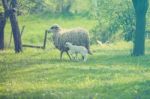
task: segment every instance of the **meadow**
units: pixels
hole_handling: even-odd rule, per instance
[[[150,97],[150,60],[150,41],[146,39],[146,55],[139,57],[131,57],[130,51],[133,46],[131,42],[119,41],[111,43],[107,45],[100,46],[96,44],[91,46],[91,50],[93,51],[93,55],[88,55],[88,62],[77,61],[70,61],[66,54],[61,61],[59,58],[59,50],[55,49],[50,39],[47,44],[47,48],[45,50],[39,49],[24,48],[23,52],[19,54],[15,54],[12,47],[1,52],[0,53],[0,99],[149,99]],[[65,28],[70,28],[74,27],[79,26],[83,27],[89,30],[96,24],[96,21],[78,17],[72,18],[53,18],[34,16],[27,16],[19,18],[20,27],[24,25],[26,26],[22,39],[23,43],[40,44],[42,43],[45,30],[55,23],[59,24]],[[10,30],[9,24],[7,24],[6,29],[7,33],[4,35],[7,35],[5,41],[7,46],[9,40]],[[49,38],[51,38],[51,34],[48,34]]]

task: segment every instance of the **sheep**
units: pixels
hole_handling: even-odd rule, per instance
[[[65,45],[68,49],[69,47],[69,54],[73,56],[73,54],[76,54],[76,58],[77,58],[77,54],[81,54],[82,56],[83,61],[84,59],[84,63],[87,59],[88,50],[83,46],[72,45],[72,43],[68,42],[67,41]]]
[[[51,26],[50,29],[47,30],[47,32],[49,32],[53,33],[53,42],[55,47],[60,50],[61,54],[60,52],[60,59],[62,59],[62,56],[64,52],[66,52],[70,59],[71,59],[71,58],[68,52],[69,49],[65,47],[65,43],[68,42],[72,43],[74,45],[83,46],[87,48],[89,54],[92,54],[90,50],[90,41],[88,33],[85,29],[81,28],[77,28],[69,30],[66,30],[66,31],[62,29],[59,25],[55,24]]]

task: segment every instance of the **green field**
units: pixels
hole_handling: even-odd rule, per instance
[[[63,16],[61,17],[56,18],[51,16],[52,15],[45,15],[47,16],[40,15],[36,15],[30,16],[31,15],[27,16],[23,16],[19,17],[19,24],[21,29],[24,25],[25,27],[22,37],[22,42],[26,44],[39,44],[43,43],[44,34],[46,29],[48,29],[54,24],[58,24],[63,28],[67,28],[82,27],[88,29],[86,30],[90,30],[96,25],[96,21],[94,20],[90,20],[86,18],[78,16],[68,17]],[[8,24],[6,25],[5,32],[6,30],[5,37],[5,42],[6,48],[9,42],[11,33],[10,24],[9,20],[8,19]],[[51,34],[49,34],[48,36],[50,39],[51,35]]]
[[[59,59],[59,50],[55,49],[52,43],[47,43],[47,47],[45,50],[39,49],[35,49],[25,48],[23,53],[17,54],[14,53],[13,49],[7,49],[0,53],[0,99],[149,99],[150,97],[150,46],[150,42],[148,39],[146,42],[146,55],[141,57],[130,57],[130,51],[132,47],[131,42],[126,42],[122,41],[113,43],[108,45],[101,46],[97,45],[92,45],[91,50],[93,51],[93,55],[89,55],[87,62],[77,61],[70,61],[66,55],[63,57],[63,61]],[[61,18],[53,19],[55,18],[42,17],[44,18],[33,16],[35,17],[29,16],[27,17],[21,17],[19,20],[21,25],[19,26],[26,25],[26,28],[22,38],[24,43],[41,44],[43,39],[44,31],[53,24],[55,23],[59,24],[63,27],[68,28],[79,26],[86,28],[89,30],[97,23],[93,20],[89,20],[85,18],[73,18],[65,19]],[[9,25],[7,25],[6,31],[7,31],[6,35],[8,35],[5,40],[6,44],[8,43],[9,39]],[[51,37],[50,33],[48,37]]]

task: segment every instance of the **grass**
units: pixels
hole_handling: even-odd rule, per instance
[[[94,54],[89,56],[87,62],[78,61],[80,62],[70,61],[66,55],[64,56],[63,61],[59,60],[59,51],[55,49],[54,50],[52,45],[48,45],[46,50],[25,48],[23,53],[17,54],[16,55],[12,49],[8,49],[0,53],[0,99],[149,99],[150,97],[150,61],[150,47],[149,45],[150,41],[146,41],[146,55],[141,57],[132,57],[129,55],[132,44],[125,42],[121,42],[110,44],[110,46],[106,46],[92,45],[91,48]],[[96,21],[84,19],[64,19],[63,22],[61,18],[59,19],[51,19],[43,18],[43,20],[29,16],[19,19],[21,24],[25,23],[27,27],[26,28],[25,33],[23,37],[23,42],[34,43],[40,43],[40,40],[43,37],[41,33],[51,25],[51,24],[56,23],[60,24],[64,27],[69,28],[76,26],[82,26],[90,30]],[[31,37],[39,41],[30,41]],[[6,29],[9,29],[8,25]]]
[[[141,57],[132,57],[128,55],[129,51],[127,46],[122,48],[119,43],[117,44],[109,45],[112,47],[105,46],[101,47],[97,46],[92,46],[92,51],[93,49],[95,55],[89,56],[87,63],[79,62],[69,61],[66,54],[61,62],[59,59],[59,52],[55,49],[49,50],[25,49],[23,53],[19,54],[14,54],[14,52],[7,50],[0,53],[0,77],[1,75],[0,84],[0,98],[5,98],[12,99],[17,98],[24,99],[31,98],[38,99],[36,98],[51,99],[99,99],[99,98],[106,99],[137,99],[135,98],[144,99],[149,99],[150,95],[150,79],[149,77],[150,73],[149,50],[146,51],[148,55]],[[122,42],[121,46],[122,45],[126,45],[131,46],[126,43]]]

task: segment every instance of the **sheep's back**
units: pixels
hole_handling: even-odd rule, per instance
[[[76,28],[78,29],[75,29],[68,31],[64,33],[63,32],[60,38],[60,42],[59,40],[60,44],[60,48],[63,50],[69,50],[65,48],[67,47],[64,46],[66,42],[71,42],[73,45],[84,46],[88,49],[89,45],[89,39],[88,32],[85,30],[81,28]]]

